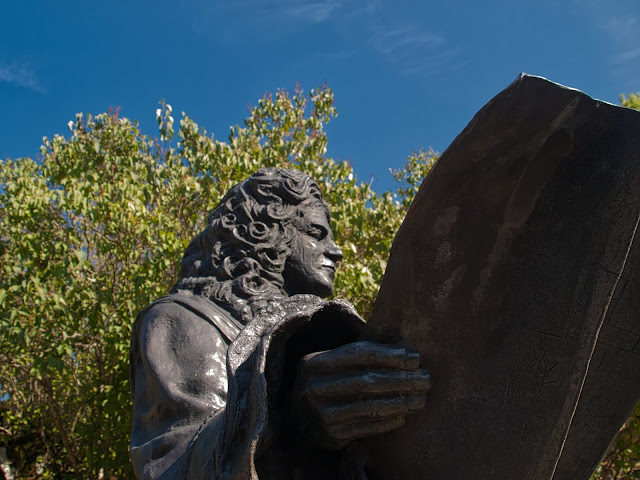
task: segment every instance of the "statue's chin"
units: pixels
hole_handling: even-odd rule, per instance
[[[286,282],[284,288],[286,293],[290,296],[298,294],[311,294],[323,298],[329,297],[333,292],[333,276],[326,275],[322,275],[317,278],[312,279],[306,278],[304,282]]]

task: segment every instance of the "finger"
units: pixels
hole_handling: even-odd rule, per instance
[[[319,412],[322,423],[328,427],[338,426],[354,422],[358,420],[365,420],[378,419],[403,416],[420,410],[425,406],[426,400],[426,394],[414,395],[377,399],[369,399],[336,406],[319,408]]]
[[[394,417],[390,418],[378,419],[356,424],[345,424],[333,427],[328,430],[328,437],[331,439],[328,447],[334,449],[338,449],[342,448],[352,441],[361,438],[390,432],[403,426],[406,421],[404,417]]]
[[[326,376],[314,379],[308,383],[303,393],[321,399],[351,399],[380,398],[405,395],[426,393],[431,388],[431,376],[426,370],[421,369],[414,371],[395,371],[371,372],[363,374]]]
[[[303,373],[312,375],[333,374],[357,370],[362,368],[375,369],[389,369],[414,370],[419,367],[420,359],[418,352],[411,348],[403,346],[382,344],[371,342],[362,341],[348,344],[328,351],[312,353],[303,358],[301,365]]]

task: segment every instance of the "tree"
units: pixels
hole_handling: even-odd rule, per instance
[[[402,184],[398,192],[378,195],[357,180],[350,165],[327,158],[324,125],[336,116],[331,89],[324,87],[305,95],[299,87],[292,94],[281,90],[260,100],[242,126],[232,128],[226,143],[215,139],[183,113],[175,143],[172,107],[163,102],[157,112],[160,139],[143,136],[136,122],[120,117],[117,111],[95,116],[79,114],[69,125],[71,136],[45,139],[38,162],[28,158],[0,161],[0,438],[21,477],[56,478],[131,478],[128,454],[131,406],[128,377],[128,352],[131,323],[140,309],[168,291],[174,282],[182,252],[192,237],[204,227],[206,217],[227,190],[261,166],[285,166],[302,169],[317,180],[332,211],[332,227],[346,257],[336,278],[336,296],[348,298],[367,316],[384,270],[391,243],[420,181],[436,160],[434,152],[416,152],[395,176]]]

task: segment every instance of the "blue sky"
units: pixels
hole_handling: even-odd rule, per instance
[[[139,120],[144,133],[156,135],[155,110],[163,97],[177,112],[184,111],[218,138],[225,139],[231,125],[239,124],[261,95],[281,87],[292,89],[298,81],[307,91],[325,82],[334,92],[339,116],[328,127],[328,155],[352,163],[360,180],[373,180],[374,189],[381,191],[393,187],[388,168],[399,168],[412,149],[432,147],[442,152],[482,106],[524,71],[582,90],[596,98],[617,104],[619,94],[640,91],[640,0],[439,1],[367,0],[250,0],[64,1],[5,0],[0,11],[0,157],[37,156],[42,137],[68,133],[66,124],[78,112],[100,113],[118,105],[123,116]]]

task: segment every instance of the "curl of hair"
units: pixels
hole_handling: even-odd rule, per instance
[[[296,219],[304,215],[304,211],[319,205],[328,210],[317,184],[312,178],[298,170],[263,168],[233,187],[209,216],[207,227],[191,241],[184,253],[178,281],[171,291],[188,290],[197,295],[206,296],[224,308],[240,321],[246,323],[262,308],[266,307],[271,301],[276,301],[285,297],[283,274],[286,262],[292,251],[292,243],[297,234]]]

